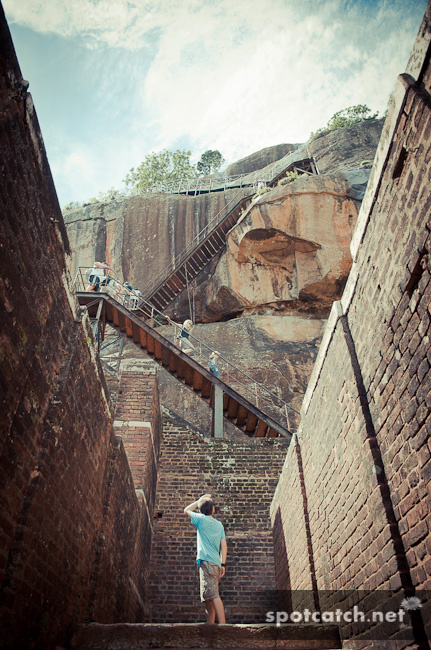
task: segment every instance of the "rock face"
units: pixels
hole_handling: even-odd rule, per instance
[[[275,187],[255,199],[228,234],[226,248],[212,260],[196,279],[190,296],[185,291],[166,310],[176,321],[183,321],[194,310],[196,324],[193,334],[282,398],[298,411],[318,349],[324,324],[333,301],[340,297],[351,265],[349,245],[370,171],[360,164],[373,159],[382,126],[381,121],[372,120],[316,137],[294,151],[301,158],[312,157],[321,175],[315,176],[304,175],[290,183]],[[65,216],[72,252],[73,272],[80,266],[90,266],[95,260],[106,261],[126,280],[142,291],[194,238],[213,219],[228,206],[233,206],[252,192],[249,187],[192,196],[161,194],[151,194],[112,202],[107,205],[97,204],[67,212]],[[209,410],[189,391],[178,388],[176,379],[161,376],[162,404],[203,431],[209,429]],[[234,172],[247,171],[284,155],[288,161],[293,144],[261,151],[241,162]],[[136,354],[130,342],[124,356],[131,358]]]
[[[95,260],[105,261],[120,274],[122,280],[128,280],[136,287],[142,290],[187,246],[202,229],[228,205],[233,205],[251,193],[249,189],[244,188],[193,196],[170,194],[151,194],[133,197],[105,204],[95,204],[65,212],[64,217],[66,224],[72,251],[72,278],[80,266],[91,266]]]
[[[313,156],[320,174],[332,174],[349,169],[360,168],[362,163],[366,161],[373,161],[377,145],[383,126],[383,119],[378,120],[370,120],[352,125],[343,129],[338,129],[313,137],[308,144],[309,153]]]
[[[246,157],[232,164],[227,168],[226,173],[227,176],[231,176],[239,174],[247,174],[257,170],[259,170],[279,160],[296,149],[300,145],[296,144],[281,144],[265,148]]]

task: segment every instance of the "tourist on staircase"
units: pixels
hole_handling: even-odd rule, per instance
[[[219,353],[218,351],[214,351],[209,355],[208,367],[210,371],[216,378],[220,378],[220,372],[217,364],[217,360],[219,357]]]
[[[125,295],[124,301],[124,305],[128,308],[132,310],[137,310],[140,297],[143,295],[139,290],[133,288],[131,284],[127,281],[125,281],[122,286],[123,292]]]
[[[181,350],[188,354],[194,350],[196,350],[194,346],[191,342],[189,338],[190,332],[193,326],[193,322],[189,319],[188,319],[183,322],[182,328],[178,335],[177,335],[175,340],[178,341],[178,344]],[[183,345],[188,346],[183,351]]]
[[[86,291],[92,291],[96,292],[100,290],[100,285],[104,283],[107,284],[108,274],[105,273],[106,270],[109,270],[109,266],[104,261],[103,263],[95,261],[92,268],[87,270],[85,274],[89,276],[89,284],[86,289]]]
[[[139,306],[139,301],[142,295],[142,292],[136,289],[135,288],[132,292],[130,300],[130,309],[133,310],[137,310]]]
[[[206,494],[184,509],[184,513],[190,517],[191,522],[197,529],[197,563],[199,567],[201,601],[206,603],[206,623],[214,623],[216,615],[219,624],[225,624],[225,615],[223,603],[219,595],[219,579],[225,575],[225,566],[227,554],[227,546],[223,524],[214,517],[215,507],[210,494]],[[194,512],[199,507],[200,513]]]

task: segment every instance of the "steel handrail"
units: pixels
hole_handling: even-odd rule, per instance
[[[241,187],[253,186],[260,182],[269,182],[273,177],[273,170],[271,169],[263,173],[259,170],[252,172],[230,176],[208,179],[204,179],[200,178],[188,180],[187,183],[180,181],[179,183],[163,184],[156,185],[149,188],[148,192],[155,193],[159,192],[176,193],[194,191],[198,191],[202,189],[215,188],[223,188],[228,189],[230,184],[241,182]],[[246,183],[242,184],[242,179],[247,179]]]
[[[289,409],[299,415],[299,412],[292,406],[273,393],[263,385],[220,354],[217,356],[230,368],[237,372],[240,376],[245,378],[249,382],[260,389],[284,408]],[[171,325],[180,331],[182,330],[182,324],[177,324],[150,303],[143,298],[141,298],[138,305],[138,309],[142,312],[145,317],[149,317],[142,309],[143,304],[150,310],[152,314],[156,313],[156,315],[166,320]],[[189,340],[192,339],[199,346],[200,350],[204,349],[208,352],[211,353],[215,350],[189,332]],[[202,352],[200,352],[200,360],[202,357]],[[136,309],[132,311],[136,313]]]
[[[294,154],[296,150],[290,152],[274,163],[267,169],[256,170],[252,172],[216,178],[199,178],[167,184],[160,183],[149,188],[147,192],[158,193],[156,192],[176,193],[193,191],[197,191],[210,188],[219,189],[223,186],[226,190],[231,184],[240,182],[242,187],[253,186],[261,182],[267,183],[272,181],[282,171],[288,168],[296,163],[301,162],[304,158],[291,161],[286,165],[285,157],[289,155]],[[246,178],[244,185],[241,182]],[[141,192],[136,193],[141,195]]]

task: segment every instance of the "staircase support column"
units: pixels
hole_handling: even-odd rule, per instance
[[[212,436],[216,438],[223,438],[223,389],[219,386],[213,384],[214,396],[213,402],[212,425]]]

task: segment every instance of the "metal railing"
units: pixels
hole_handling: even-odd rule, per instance
[[[104,278],[100,280],[99,287],[96,292],[89,279],[89,272],[93,267],[79,267],[74,280],[75,291],[93,291],[95,296],[101,290],[109,295],[128,309],[133,310],[137,308],[141,293],[135,293],[136,290],[130,290],[126,282],[120,279],[119,274],[110,267],[105,269],[100,266],[99,270],[106,271]]]
[[[222,190],[239,187],[257,186],[261,183],[265,184],[273,179],[274,173],[272,169],[268,170],[260,170],[253,172],[229,176],[225,176],[206,178],[197,178],[168,184],[164,183],[160,183],[147,190],[151,193],[157,193],[161,192],[168,193],[198,193],[202,191],[207,192]]]
[[[299,416],[299,412],[292,406],[244,371],[227,359],[223,354],[219,354],[217,360],[221,380],[242,395],[245,399],[258,408],[262,409],[284,428],[290,431],[289,412]],[[182,329],[182,324],[176,323],[152,305],[142,297],[136,300],[136,296],[132,296],[116,288],[113,283],[124,285],[119,279],[118,274],[111,269],[107,270],[112,281],[101,285],[102,293],[106,293],[120,304],[145,321],[145,323],[155,329],[160,329],[161,336],[168,342],[172,342],[178,347],[176,340],[178,335]],[[189,341],[193,348],[190,356],[202,366],[207,366],[210,355],[215,349],[189,333]],[[91,267],[79,267],[74,282],[75,291],[86,291],[85,271]],[[101,292],[92,292],[95,297]],[[170,332],[173,327],[172,335]]]

